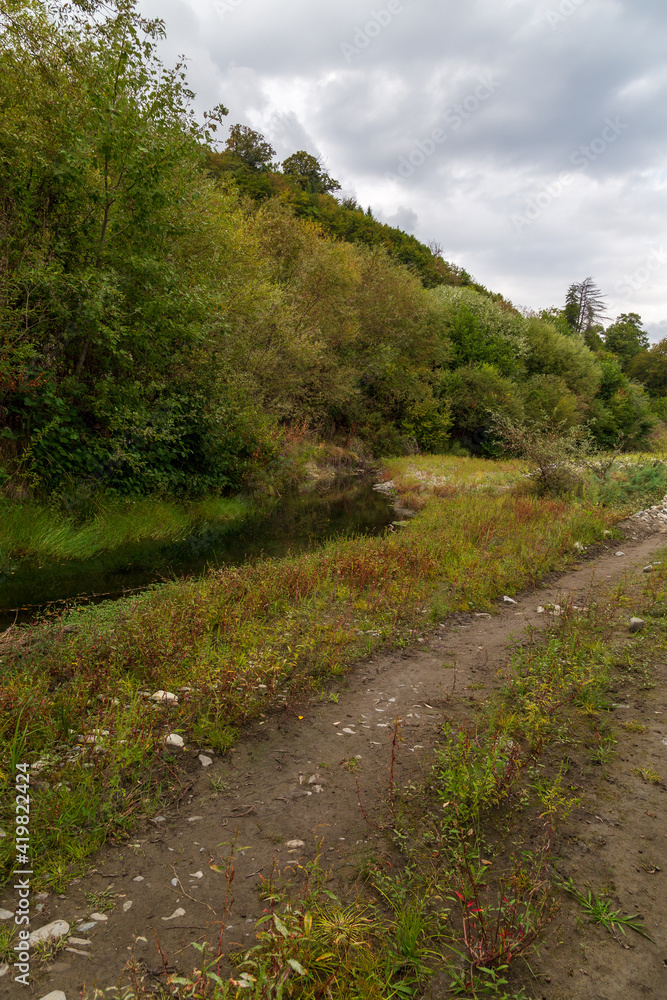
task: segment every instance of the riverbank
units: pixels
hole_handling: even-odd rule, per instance
[[[274,711],[286,711],[305,690],[320,690],[332,678],[342,676],[352,663],[380,648],[400,648],[417,641],[425,628],[458,611],[490,612],[497,597],[534,585],[548,572],[564,567],[576,552],[575,543],[585,546],[600,540],[618,515],[559,500],[539,500],[510,492],[461,491],[445,498],[432,495],[418,516],[381,536],[337,540],[309,553],[210,572],[203,580],[173,582],[131,598],[73,610],[54,622],[9,630],[2,638],[0,724],[7,762],[25,760],[36,766],[41,789],[35,804],[35,885],[59,889],[85,869],[88,856],[106,839],[125,835],[179,793],[178,750],[167,741],[170,735],[219,754],[233,746],[239,728]],[[0,840],[0,857],[6,878],[11,870],[11,844]]]
[[[123,596],[169,580],[200,576],[212,568],[235,565],[267,556],[277,558],[314,548],[328,538],[381,532],[395,517],[386,498],[374,491],[370,475],[341,474],[325,483],[320,480],[277,498],[267,496],[244,501],[174,506],[181,528],[169,538],[163,522],[155,521],[153,536],[137,541],[126,541],[144,521],[151,528],[150,517],[133,521],[133,509],[129,508],[127,530],[116,546],[84,559],[24,558],[6,569],[0,581],[0,632],[16,622],[28,622],[41,612],[52,616],[60,614],[69,603]]]
[[[182,792],[138,829],[134,839],[96,854],[93,868],[62,895],[46,893],[34,925],[64,920],[89,942],[65,936],[32,954],[38,996],[53,988],[94,1000],[97,988],[142,1000],[162,994],[210,1000],[243,997],[255,978],[273,989],[290,977],[297,997],[314,1000],[327,984],[331,997],[348,998],[352,987],[366,1000],[405,995],[495,997],[505,1000],[585,1000],[594,986],[611,1000],[620,1000],[641,986],[659,991],[664,941],[664,894],[656,896],[661,871],[659,825],[665,819],[659,762],[663,704],[665,575],[660,566],[664,537],[640,518],[625,527],[624,558],[613,540],[540,591],[515,595],[516,604],[496,603],[491,614],[455,614],[441,626],[422,627],[412,648],[369,656],[320,696],[304,694],[288,711],[266,714],[247,727],[234,753],[198,761],[194,742],[177,752]],[[636,612],[646,621],[641,633],[628,632],[627,619]],[[531,949],[546,933],[546,944],[537,957]],[[208,959],[193,952],[209,941]]]

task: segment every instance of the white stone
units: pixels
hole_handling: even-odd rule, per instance
[[[184,909],[179,907],[174,912],[171,916],[167,917],[162,917],[162,921],[168,921],[184,916],[186,912]]]
[[[0,977],[2,977],[6,975],[9,971],[9,965],[5,963],[1,965],[0,966]]]
[[[347,734],[356,735],[355,731],[350,728],[343,728],[342,732]]]
[[[510,597],[506,595],[505,594],[502,599],[505,603],[514,604],[518,604],[515,600]]]
[[[46,995],[41,998],[41,1000],[67,1000],[66,996],[64,992],[60,990],[55,990],[50,992]]]
[[[296,849],[305,847],[305,843],[301,840],[293,840],[287,841],[285,845],[287,848]]]
[[[631,617],[629,624],[629,630],[632,632],[637,632],[641,630],[644,626],[645,622],[641,618],[635,617]]]
[[[189,873],[192,878],[200,879],[203,877],[203,873],[201,870],[194,873]]]
[[[194,815],[196,816],[189,817],[187,818],[187,822],[191,822],[191,823],[202,819],[203,817],[199,815]]]
[[[135,882],[139,882],[144,881],[144,877],[139,875],[139,876],[134,877],[133,880]]]
[[[178,698],[174,693],[163,690],[158,690],[150,696],[152,701],[160,703],[178,704]]]
[[[108,916],[104,914],[98,912],[90,913],[90,919],[99,922],[104,922],[108,921]]]
[[[87,932],[95,928],[97,925],[93,920],[88,922],[84,922],[78,925],[76,929],[81,932]]]
[[[14,912],[4,909],[0,909],[0,920],[5,920],[10,919],[14,917]]]
[[[578,541],[574,543],[574,549],[581,552],[585,551],[585,547],[582,543]]]
[[[75,937],[71,937],[68,939],[68,943],[73,944],[80,946],[86,946],[91,945],[91,941],[86,939]]]
[[[167,737],[165,742],[167,746],[181,748],[185,745],[183,737],[176,733],[170,733]]]
[[[207,768],[213,764],[213,760],[209,757],[203,754],[199,754],[198,758],[203,768]]]
[[[626,554],[622,551],[619,550],[614,554],[618,557],[624,557]]]
[[[6,838],[7,834],[5,830],[1,828],[0,829],[0,839],[5,838]]]
[[[133,901],[129,900],[127,900],[127,901],[123,903],[123,910],[124,912],[128,912],[131,908],[133,904]]]
[[[537,609],[537,613],[540,614],[544,614],[545,612],[545,608],[541,606],[538,606]]]
[[[52,922],[32,932],[29,936],[29,941],[30,947],[34,947],[36,944],[59,938],[68,933],[70,929],[70,925],[66,921],[59,919]]]

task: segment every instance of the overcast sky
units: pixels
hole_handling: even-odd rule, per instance
[[[169,63],[181,52],[189,58],[189,78],[200,112],[222,101],[230,110],[228,122],[250,125],[268,137],[281,160],[299,148],[322,157],[330,174],[378,218],[442,246],[444,257],[466,268],[476,280],[529,309],[563,305],[568,284],[592,276],[606,296],[610,320],[622,312],[639,312],[653,341],[667,337],[667,11],[665,0],[384,0],[285,0],[138,0],[142,13],[164,18],[168,37],[160,54]]]

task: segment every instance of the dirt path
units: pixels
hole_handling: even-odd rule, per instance
[[[119,983],[130,954],[157,976],[164,968],[155,946],[155,931],[170,965],[193,965],[197,955],[189,943],[219,934],[226,890],[224,858],[235,843],[233,904],[224,936],[225,946],[249,944],[262,909],[256,887],[274,870],[299,872],[321,844],[322,862],[341,879],[354,880],[368,840],[374,844],[374,822],[387,815],[395,718],[401,719],[394,778],[397,787],[419,770],[441,727],[443,715],[483,698],[500,682],[508,648],[527,626],[542,628],[552,619],[536,610],[540,604],[585,604],[596,588],[643,566],[667,540],[664,526],[634,523],[621,547],[626,556],[616,556],[618,541],[539,590],[516,597],[516,604],[502,603],[496,617],[461,615],[409,651],[378,656],[357,665],[330,700],[313,698],[292,713],[270,716],[246,734],[230,756],[203,768],[194,750],[184,749],[192,769],[192,787],[179,808],[156,818],[126,846],[103,849],[94,860],[95,873],[72,884],[66,895],[49,897],[31,923],[33,929],[56,919],[67,920],[77,941],[57,954],[32,989],[18,988],[10,972],[0,979],[0,997],[43,996],[56,989],[75,1000],[84,987],[106,989]],[[619,898],[642,899],[642,911],[656,945],[635,937],[628,951],[597,933],[601,947],[588,954],[554,922],[535,970],[544,976],[535,994],[553,1000],[615,1000],[667,996],[667,966],[667,906],[661,872],[648,873],[650,866],[667,869],[665,835],[667,814],[665,790],[628,777],[630,764],[619,762],[622,775],[571,821],[571,860],[585,865],[590,854],[598,867],[613,867]],[[659,739],[667,739],[667,687],[664,683],[634,704],[650,719],[650,733],[631,739],[639,755],[667,753]],[[109,890],[115,895],[112,909],[104,913],[84,895]],[[7,894],[0,906],[11,909],[17,904]],[[647,870],[637,866],[643,849]]]

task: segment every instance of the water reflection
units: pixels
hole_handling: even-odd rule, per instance
[[[111,597],[158,582],[180,577],[202,575],[208,568],[240,563],[263,556],[277,557],[310,549],[333,537],[380,533],[396,516],[386,497],[374,490],[372,479],[347,477],[322,493],[314,491],[289,497],[268,517],[247,519],[239,524],[203,524],[188,538],[175,543],[157,542],[134,544],[85,560],[60,563],[24,560],[13,574],[0,582],[0,632],[14,622],[26,621],[52,602],[65,601],[93,595]]]

